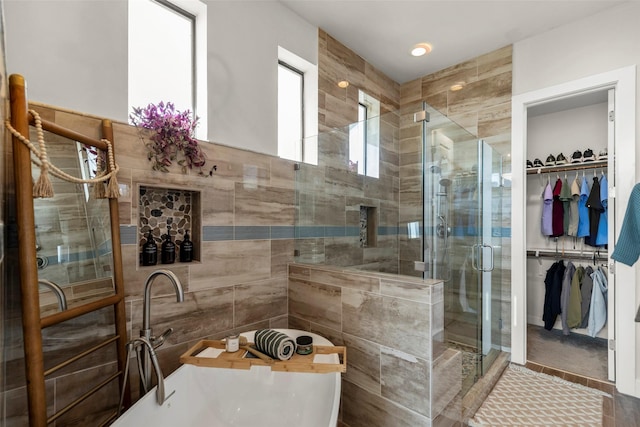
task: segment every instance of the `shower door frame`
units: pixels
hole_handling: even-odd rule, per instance
[[[491,162],[498,153],[483,140],[470,135],[469,141],[476,141],[475,147],[477,164],[476,179],[479,196],[476,203],[476,224],[480,225],[472,250],[473,268],[477,270],[477,285],[476,350],[477,357],[476,376],[484,375],[495,359],[496,352],[491,353],[491,349],[496,345],[491,338],[494,333],[492,319],[493,303],[492,293],[494,280],[501,287],[501,277],[492,278],[495,262],[492,241],[493,236],[492,217],[492,205],[494,198],[492,184],[493,166]],[[442,157],[437,161],[434,155],[436,148],[433,138],[429,136],[430,124],[429,104],[423,103],[424,114],[419,113],[415,116],[423,119],[422,131],[423,145],[423,236],[422,249],[424,268],[424,278],[438,279],[447,282],[453,279],[451,272],[442,276],[438,262],[439,242],[436,230],[437,213],[432,212],[442,202],[438,193],[441,188],[438,182],[442,180]],[[437,166],[438,181],[431,182],[428,178],[433,166]],[[498,187],[502,188],[502,162],[500,158]],[[443,115],[445,119],[467,133],[463,128]],[[445,221],[445,233],[451,224],[449,215],[449,221]],[[453,186],[448,188],[449,196],[453,198]],[[502,349],[501,340],[497,341],[498,349]],[[446,256],[453,257],[451,252]],[[446,268],[452,269],[449,263]]]

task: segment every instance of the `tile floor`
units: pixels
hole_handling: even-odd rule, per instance
[[[601,390],[611,394],[611,398],[605,397],[603,403],[603,427],[640,427],[640,400],[617,392],[613,383],[607,381],[607,351],[606,340],[575,335],[563,336],[560,331],[547,331],[538,326],[528,325],[528,360],[526,367],[532,370],[556,376],[572,382]],[[570,359],[565,356],[571,354]]]
[[[618,393],[615,389],[615,385],[611,382],[594,379],[531,362],[527,362],[526,367],[534,371],[556,376],[569,381],[598,389],[610,394],[613,397],[603,397],[603,427],[640,427],[640,399],[635,398]]]
[[[529,349],[529,355],[534,359],[527,362],[526,367],[534,371],[556,376],[575,383],[590,387],[596,388],[610,394],[613,397],[603,397],[603,427],[640,427],[640,400],[617,392],[614,384],[606,380],[606,340],[597,340],[585,341],[583,337],[573,336],[569,338],[547,331],[540,327],[530,325],[528,329],[529,347],[533,344],[535,350]],[[572,356],[570,364],[565,365],[566,360],[557,355],[566,355],[568,348]],[[339,422],[337,427],[348,427]],[[580,352],[586,350],[585,345],[590,347],[588,352]]]

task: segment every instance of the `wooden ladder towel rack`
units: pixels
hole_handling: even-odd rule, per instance
[[[34,208],[32,195],[33,181],[31,170],[31,154],[29,148],[13,135],[14,175],[16,190],[16,208],[18,215],[19,265],[22,302],[22,323],[24,339],[24,351],[30,427],[43,427],[53,422],[108,384],[117,379],[119,391],[124,380],[123,374],[126,358],[125,348],[127,339],[121,247],[119,231],[118,199],[109,199],[110,222],[112,233],[111,238],[113,254],[113,277],[114,291],[112,295],[41,318],[36,249]],[[110,305],[113,309],[115,322],[113,335],[46,370],[44,360],[42,329],[106,308]],[[89,355],[114,345],[116,346],[117,372],[109,375],[89,390],[55,413],[48,416],[45,388],[45,377]],[[22,76],[14,74],[9,77],[11,125],[15,130],[28,137],[31,119],[28,109],[25,80]],[[86,136],[43,119],[42,124],[43,129],[57,135],[105,150],[107,145],[102,141]],[[110,120],[102,120],[102,136],[113,143],[113,129]],[[115,409],[111,416],[102,422],[104,426],[117,417]],[[127,390],[124,406],[129,406],[130,398]]]

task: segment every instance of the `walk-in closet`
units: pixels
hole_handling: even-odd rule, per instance
[[[613,322],[608,320],[613,304],[608,304],[608,173],[614,162],[608,156],[609,102],[609,91],[601,90],[528,109],[527,124],[526,235],[527,361],[587,377],[603,380],[613,379],[613,370],[609,376],[608,336]]]
[[[636,162],[636,66],[629,66],[515,95],[512,99],[512,200],[511,342],[512,362],[524,365],[528,362],[561,371],[565,374],[612,382],[620,393],[640,398],[640,369],[637,365],[638,339],[635,317],[639,300],[636,266],[625,265],[612,259],[634,188],[638,182]],[[569,204],[569,213],[576,198],[585,202],[585,210],[595,183],[601,197],[594,196],[600,217],[605,216],[607,229],[589,229],[589,237],[570,227],[571,216],[565,233],[564,213],[557,216],[554,228],[553,205]],[[582,275],[577,276],[571,305],[571,282],[567,283],[565,319],[561,311],[563,302],[562,287],[556,280],[555,294],[556,308],[550,319],[545,312],[547,279],[552,279],[553,265],[561,261],[565,269],[570,261],[577,271],[582,266]],[[582,309],[584,279],[588,270],[592,280],[585,286],[601,290],[593,322]],[[542,221],[543,212],[551,217],[551,229]],[[561,190],[566,178],[568,193]],[[556,164],[560,153],[561,165]],[[559,292],[560,310],[557,305]]]

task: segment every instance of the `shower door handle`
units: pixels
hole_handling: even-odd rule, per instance
[[[493,246],[486,244],[476,244],[472,246],[472,268],[478,271],[485,272],[490,272],[494,270],[494,250]],[[480,257],[483,248],[490,248],[490,256],[491,264],[489,268],[484,268],[484,264],[481,268],[480,266],[481,262]]]
[[[472,268],[477,271],[480,271],[479,266],[478,268],[479,262],[478,257],[479,251],[475,250],[482,245],[478,244],[475,244],[471,246],[472,251],[471,258],[472,264]]]
[[[489,268],[482,268],[481,271],[486,272],[490,272],[494,270],[494,250],[493,246],[486,244],[485,244],[480,245],[484,248],[489,248],[490,252],[490,256],[491,264]]]

